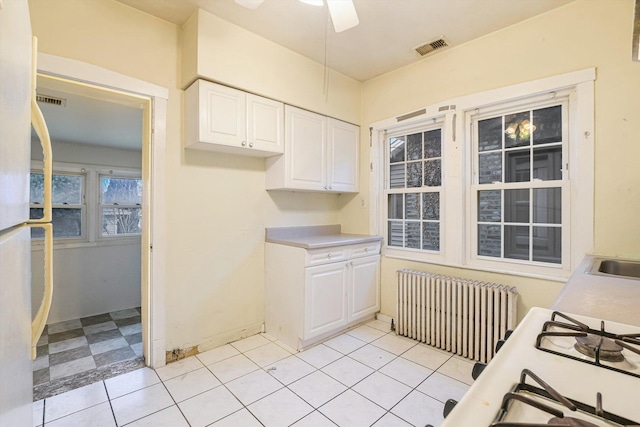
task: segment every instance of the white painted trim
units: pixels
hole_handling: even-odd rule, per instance
[[[168,99],[169,93],[168,89],[154,84],[150,83],[91,64],[71,59],[43,53],[38,53],[38,72],[46,74],[113,89],[120,91],[130,92],[151,98],[159,98]]]
[[[151,200],[149,213],[150,219],[150,233],[149,240],[152,244],[153,252],[149,248],[150,269],[148,286],[142,285],[142,298],[148,300],[148,310],[143,310],[143,325],[146,325],[145,344],[146,363],[153,368],[162,367],[166,362],[165,310],[164,305],[165,277],[164,266],[166,257],[164,246],[166,225],[165,206],[165,157],[168,89],[94,65],[75,60],[42,53],[38,53],[38,72],[69,80],[127,93],[148,99],[147,104],[151,110],[151,125],[150,142],[142,142],[150,145],[150,184]]]

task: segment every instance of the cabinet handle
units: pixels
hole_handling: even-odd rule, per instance
[[[241,145],[244,147],[245,145],[246,147],[246,141],[242,141]]]
[[[331,259],[332,256],[330,252],[327,256],[329,260],[330,259]]]
[[[328,190],[328,186],[325,186],[324,189],[327,190]]]
[[[253,144],[254,146],[253,142],[250,142],[249,145],[250,148],[253,148]]]
[[[366,253],[367,252],[369,251],[369,248],[366,248],[364,249]]]
[[[333,187],[329,186],[329,190],[333,189],[331,188]]]

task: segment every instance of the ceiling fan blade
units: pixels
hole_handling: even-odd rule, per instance
[[[352,0],[327,0],[327,3],[333,24],[336,33],[344,31],[356,26],[360,23]]]
[[[234,0],[235,2],[236,3],[240,5],[249,9],[255,9],[261,5],[264,1],[265,0]]]

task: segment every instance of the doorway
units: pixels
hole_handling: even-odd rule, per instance
[[[71,248],[99,248],[107,252],[124,239],[131,245],[137,232],[137,267],[139,282],[136,299],[124,294],[120,299],[121,309],[98,314],[93,306],[85,309],[92,311],[89,323],[107,320],[87,326],[91,330],[103,327],[123,329],[130,333],[138,327],[141,344],[133,342],[136,356],[144,356],[136,363],[129,362],[131,370],[142,365],[157,367],[164,365],[163,276],[161,271],[163,250],[162,244],[156,244],[153,256],[151,242],[162,233],[163,216],[155,214],[164,200],[156,194],[163,191],[164,165],[160,164],[161,155],[154,158],[154,149],[164,150],[167,90],[144,82],[87,64],[40,53],[38,83],[43,93],[68,93],[72,96],[85,96],[109,106],[137,111],[139,150],[136,155],[139,161],[137,170],[118,152],[119,148],[99,149],[108,151],[112,164],[103,159],[83,168],[80,160],[92,149],[68,144],[62,149],[73,153],[71,163],[80,168],[78,175],[84,177],[85,201],[75,216],[86,228],[61,245]],[[129,189],[123,193],[130,195],[139,192],[140,200],[128,197],[118,201],[108,198],[118,192],[108,192],[109,188]],[[67,298],[67,305],[81,313],[82,308],[73,305],[82,305],[78,298]],[[55,301],[47,323],[62,319],[61,309],[54,313]],[[54,298],[66,296],[59,286],[57,293],[54,283]],[[68,231],[72,233],[74,221],[70,219]],[[113,276],[122,272],[110,266]],[[101,379],[88,374],[91,382]],[[110,315],[111,319],[99,319],[100,315]],[[135,325],[136,313],[141,324]],[[53,161],[57,162],[54,145]],[[120,266],[124,251],[120,251]],[[75,206],[66,206],[69,212]],[[128,336],[122,336],[128,344]],[[104,373],[109,376],[108,368]]]

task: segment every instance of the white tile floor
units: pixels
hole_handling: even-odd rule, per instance
[[[473,362],[396,335],[388,330],[389,324],[375,320],[301,353],[294,353],[266,334],[256,335],[168,365],[155,371],[147,368],[138,370],[34,403],[34,426],[59,427],[73,426],[110,427],[120,426],[179,427],[230,426],[234,427],[271,426],[319,427],[328,426],[358,427],[363,426],[437,426],[443,421],[442,412],[445,401],[450,398],[460,400],[472,382],[471,373]]]

